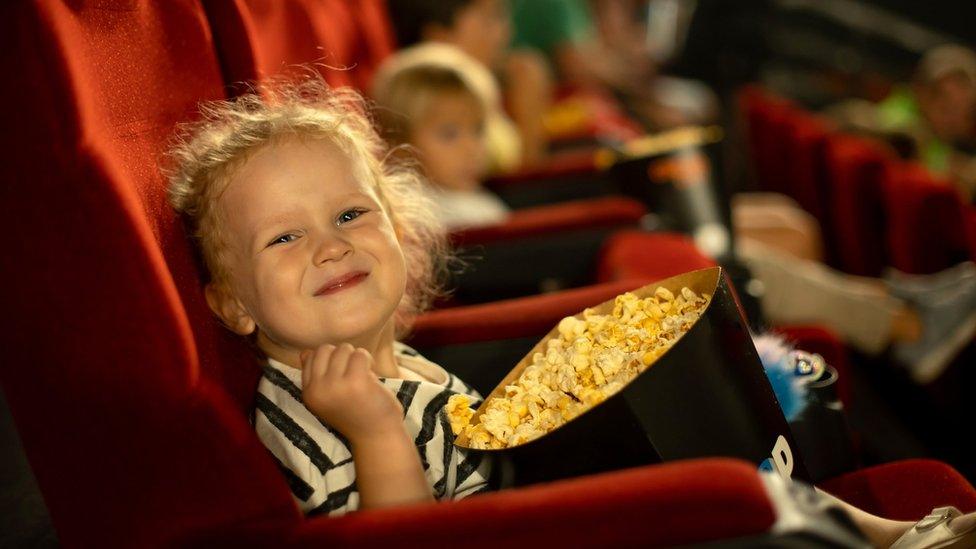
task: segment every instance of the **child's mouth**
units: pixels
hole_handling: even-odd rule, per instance
[[[316,296],[330,295],[355,286],[364,280],[370,273],[362,271],[354,271],[340,276],[328,281],[313,294]]]

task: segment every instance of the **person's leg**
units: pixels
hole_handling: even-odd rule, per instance
[[[843,275],[815,262],[792,257],[752,241],[740,240],[737,253],[763,287],[762,306],[764,314],[773,324],[784,324],[813,322],[828,325],[853,345],[866,353],[877,354],[884,350],[894,337],[911,337],[912,318],[902,301],[891,296],[880,282]]]
[[[819,262],[823,261],[823,245],[819,224],[815,218],[800,208],[791,198],[775,193],[741,193],[734,196],[732,202],[732,219],[737,239],[749,239],[760,242],[769,247],[799,258]]]
[[[933,510],[944,512],[941,517],[925,516],[918,522],[890,520],[871,514],[817,488],[818,493],[843,509],[874,546],[882,548],[897,547],[915,548],[934,547],[973,547],[976,542],[976,512],[963,515],[954,509],[949,513],[945,513],[947,508]],[[938,528],[933,524],[924,524],[930,521],[934,523],[939,522]],[[907,534],[910,529],[915,530],[914,535]]]
[[[817,489],[820,494],[842,508],[851,518],[858,527],[868,538],[873,546],[887,548],[915,523],[911,522],[890,520],[866,512],[824,491]]]

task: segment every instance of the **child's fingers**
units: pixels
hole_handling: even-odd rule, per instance
[[[311,357],[307,362],[311,367],[308,376],[308,382],[310,383],[325,376],[328,372],[332,355],[335,353],[336,347],[330,344],[325,344],[318,347]]]
[[[369,374],[371,371],[372,358],[370,354],[367,350],[360,348],[356,348],[350,356],[345,374],[346,377],[352,377],[358,375]]]
[[[329,368],[327,376],[331,381],[335,381],[341,378],[345,374],[350,356],[352,355],[355,349],[350,343],[343,343],[334,350],[329,362]]]

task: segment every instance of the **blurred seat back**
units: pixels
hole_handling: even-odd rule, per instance
[[[832,228],[828,246],[834,249],[837,261],[836,266],[846,272],[862,276],[878,277],[888,260],[885,241],[887,217],[882,189],[888,155],[884,154],[878,146],[861,138],[845,135],[834,135],[828,144],[825,158],[830,201]]]
[[[172,544],[196,531],[261,517],[265,524],[297,522],[299,516],[287,488],[245,419],[259,371],[244,344],[224,336],[203,301],[199,276],[181,226],[165,200],[164,179],[156,167],[176,121],[190,117],[198,100],[221,97],[221,81],[202,7],[192,0],[159,3],[43,0],[2,5],[3,51],[19,53],[3,57],[4,73],[18,75],[17,83],[3,87],[10,121],[3,143],[11,158],[3,164],[0,222],[10,242],[3,257],[3,308],[7,316],[2,343],[6,358],[0,370],[0,379],[62,544],[93,547],[111,539],[135,545]]]
[[[934,177],[930,172],[920,165],[898,161],[891,161],[884,186],[885,204],[887,214],[887,232],[891,266],[906,272],[919,274],[936,272],[962,261],[973,259],[966,217],[966,208],[952,182]]]
[[[226,83],[239,93],[238,83],[258,81],[294,70],[295,65],[308,64],[313,66],[332,87],[349,86],[368,93],[375,68],[396,48],[384,0],[203,0],[212,27]]]
[[[787,180],[786,145],[786,135],[788,131],[788,121],[795,108],[790,101],[775,96],[758,86],[745,86],[738,96],[739,107],[743,114],[757,185],[760,190],[791,195]]]

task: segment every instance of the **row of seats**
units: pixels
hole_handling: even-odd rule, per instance
[[[964,203],[950,182],[931,174],[920,165],[900,160],[870,140],[837,132],[828,121],[758,87],[747,87],[740,93],[739,102],[746,126],[757,182],[762,190],[782,193],[792,197],[820,221],[830,263],[845,272],[865,276],[879,276],[886,265],[910,273],[931,273],[976,256],[976,209]]]
[[[165,3],[39,0],[0,6],[2,51],[20,53],[3,58],[3,72],[18,77],[2,91],[8,105],[2,137],[9,159],[1,166],[0,223],[8,242],[2,261],[4,328],[1,342],[6,352],[0,380],[60,539],[66,545],[209,545],[232,542],[259,545],[467,543],[478,547],[511,542],[573,541],[578,544],[664,546],[768,534],[777,517],[753,465],[728,459],[707,459],[649,467],[491,494],[465,501],[353,514],[342,518],[305,520],[294,505],[287,485],[247,422],[258,371],[245,344],[217,326],[202,298],[198,272],[183,230],[165,200],[165,180],[157,165],[177,122],[193,118],[198,101],[227,97],[228,44],[218,26],[231,16],[214,11],[218,3],[178,0]],[[976,490],[944,464],[926,461],[900,464],[901,474],[875,470],[857,472],[835,484],[838,495],[857,497],[865,508],[893,516],[919,517],[937,503],[976,509]],[[298,31],[310,27],[358,44],[374,17],[383,2],[237,2],[222,3],[284,22],[279,46],[292,39],[327,48],[338,64],[358,64],[340,52],[359,52]],[[506,338],[537,337],[539,328],[581,307],[580,292],[589,304],[621,290],[619,285],[548,297],[556,306],[536,309],[535,324],[498,326]],[[637,283],[626,270],[637,257],[649,263],[647,234],[624,234],[614,251],[621,260],[601,264],[600,272]],[[452,331],[432,315],[418,322],[417,337],[433,346],[472,343],[476,330]],[[691,253],[674,239],[673,256]],[[627,253],[627,244],[646,253]]]

